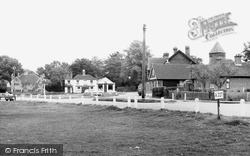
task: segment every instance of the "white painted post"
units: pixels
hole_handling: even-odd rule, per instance
[[[46,99],[46,95],[44,93],[44,99]]]
[[[37,93],[37,99],[39,99],[39,95]]]
[[[83,94],[81,97],[81,104],[83,105],[84,104],[83,99]]]
[[[52,100],[52,95],[50,95],[50,100]]]
[[[240,115],[241,117],[245,116],[245,101],[246,100],[242,99],[240,101]]]
[[[117,98],[113,97],[113,105],[116,106],[116,99]]]
[[[24,94],[22,94],[22,100],[24,100]]]
[[[195,100],[195,113],[198,113],[199,111],[199,99],[197,97]]]
[[[99,100],[97,95],[96,97],[96,102],[97,106],[99,104]]]
[[[32,99],[32,94],[30,94],[30,99]]]
[[[161,109],[164,109],[165,107],[164,103],[164,99],[165,98],[161,97]]]
[[[137,97],[135,97],[134,100],[134,108],[138,109],[136,108],[138,108],[138,104]]]
[[[172,100],[174,100],[174,93],[172,93]]]
[[[59,102],[61,99],[61,95],[58,96]]]
[[[71,95],[69,95],[69,99],[71,100]]]
[[[186,101],[186,93],[184,93],[184,101]]]
[[[131,107],[131,101],[130,97],[127,97],[128,107]]]

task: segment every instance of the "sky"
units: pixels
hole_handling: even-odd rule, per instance
[[[5,55],[16,59],[21,63],[23,68],[36,71],[38,67],[42,67],[54,61],[72,63],[77,59],[85,58],[90,59],[96,56],[102,59],[107,59],[109,55],[117,51],[123,53],[130,45],[135,40],[143,41],[143,24],[146,24],[146,44],[150,49],[154,57],[162,57],[163,53],[167,52],[172,56],[174,46],[184,52],[185,46],[189,46],[191,55],[202,58],[204,63],[208,63],[209,57],[209,53],[217,41],[218,41],[226,53],[227,59],[234,59],[235,55],[243,51],[243,44],[250,40],[250,23],[248,19],[248,13],[250,1],[246,0],[179,0],[172,1],[164,0],[61,0],[0,0],[0,56]],[[210,41],[206,41],[204,36],[193,41],[188,37],[188,33],[191,29],[188,23],[190,19],[201,17],[206,19],[230,12],[230,21],[236,23],[233,34],[224,35]]]

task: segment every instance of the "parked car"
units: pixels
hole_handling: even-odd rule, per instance
[[[13,94],[6,92],[7,93],[2,93],[0,96],[0,101],[1,99],[2,98],[3,98],[7,101],[15,101],[16,100],[16,96]]]

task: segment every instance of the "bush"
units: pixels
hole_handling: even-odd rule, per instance
[[[134,86],[127,86],[123,87],[117,87],[116,91],[119,92],[131,92],[136,91],[136,87]]]
[[[227,99],[229,101],[241,101],[239,100],[243,99],[247,101],[248,100],[247,97],[247,93],[242,93],[238,92],[234,93],[235,92],[232,93],[231,91],[229,94],[228,92]]]

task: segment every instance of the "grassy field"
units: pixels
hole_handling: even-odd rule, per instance
[[[216,115],[210,114],[196,114],[193,112],[186,112],[163,110],[158,111],[126,108],[122,109],[112,106],[80,105],[37,102],[6,102],[0,101],[0,143],[27,143],[52,144],[54,143],[63,144],[64,150],[64,155],[69,156],[87,155],[106,156],[128,156],[143,155],[147,156],[180,155],[195,155],[199,156],[204,155],[223,155],[227,156],[240,155],[250,155],[250,118],[244,118],[228,117],[222,116],[221,120],[216,120]]]

